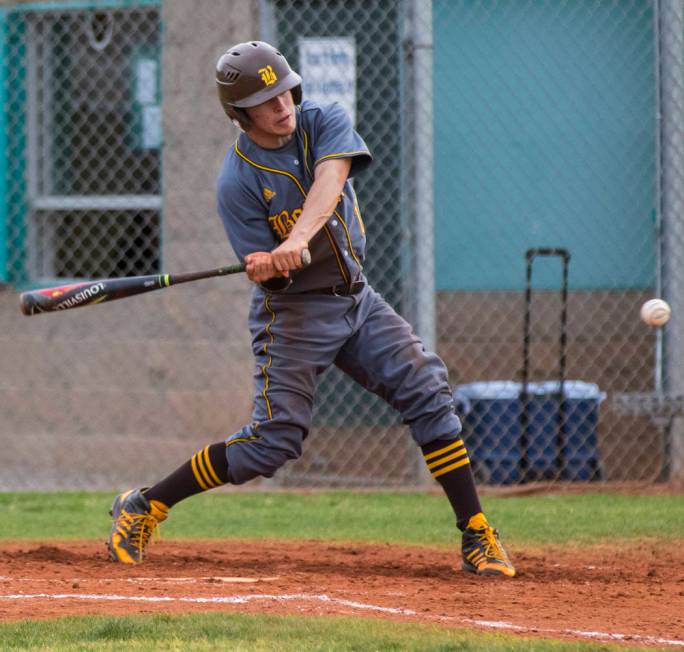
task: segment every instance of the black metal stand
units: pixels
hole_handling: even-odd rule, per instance
[[[560,257],[562,261],[561,309],[559,346],[559,383],[558,392],[554,393],[556,402],[556,432],[555,479],[560,478],[563,465],[563,454],[565,443],[565,406],[564,387],[566,370],[567,322],[568,275],[570,255],[568,250],[560,248],[533,248],[526,251],[526,278],[523,346],[523,357],[521,401],[520,477],[522,483],[537,479],[531,471],[528,457],[530,416],[530,396],[528,391],[529,375],[531,307],[532,293],[532,274],[533,262],[536,257]]]

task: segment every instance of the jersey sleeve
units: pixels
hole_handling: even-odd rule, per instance
[[[322,107],[315,122],[312,137],[312,155],[314,167],[323,161],[335,158],[352,158],[352,163],[349,177],[353,177],[371,164],[372,157],[367,146],[364,141],[354,128],[349,117],[341,105],[335,103]]]
[[[217,187],[217,209],[227,235],[233,249],[239,259],[244,260],[245,256],[256,251],[272,251],[278,244],[268,222],[266,210],[260,200],[235,173],[224,169],[219,176]]]

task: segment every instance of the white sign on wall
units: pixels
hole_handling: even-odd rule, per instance
[[[337,102],[344,107],[354,124],[356,123],[356,51],[354,38],[349,37],[301,37],[298,42],[299,48],[300,73],[303,79],[302,87],[304,98],[323,103]]]
[[[140,105],[137,109],[140,113],[141,128],[140,139],[140,145],[145,149],[158,149],[161,145],[162,126],[161,121],[162,114],[158,99],[158,63],[155,59],[142,57],[135,63],[135,100]]]

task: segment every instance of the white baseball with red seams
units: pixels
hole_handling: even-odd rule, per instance
[[[655,327],[660,327],[664,325],[669,321],[671,314],[671,309],[668,303],[662,299],[656,298],[645,302],[641,308],[640,314],[643,321],[650,326]]]

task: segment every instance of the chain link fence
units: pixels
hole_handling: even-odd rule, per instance
[[[14,11],[6,16],[5,72],[6,166],[7,201],[6,218],[8,246],[7,274],[11,283],[39,283],[44,280],[107,277],[153,273],[159,270],[161,215],[161,104],[160,79],[161,27],[158,9],[139,7],[133,9]]]
[[[682,200],[684,192],[684,10],[682,0],[568,0],[503,2],[434,0],[261,0],[244,4],[241,24],[254,27],[249,34],[224,26],[241,18],[213,0],[188,11],[180,2],[94,2],[89,6],[5,7],[2,76],[4,189],[4,281],[17,289],[77,279],[199,269],[224,263],[232,256],[213,208],[213,182],[222,154],[236,135],[222,118],[213,90],[213,63],[229,44],[258,36],[276,44],[305,79],[304,96],[341,94],[376,161],[354,184],[368,234],[367,276],[447,364],[476,477],[484,485],[513,485],[529,482],[657,482],[683,476],[682,413],[684,350],[678,323],[684,301]],[[230,434],[249,419],[251,370],[245,320],[248,283],[235,278],[90,310],[88,316],[58,314],[0,339],[15,365],[5,376],[7,424],[0,440],[10,441],[12,427],[34,438],[58,436],[82,462],[92,466],[92,453],[111,445],[123,456],[116,475],[49,476],[49,485],[89,486],[149,482],[188,458],[198,447]],[[313,428],[301,459],[284,467],[272,481],[282,486],[406,486],[425,482],[425,467],[397,414],[334,369],[323,374],[317,393]],[[34,382],[69,413],[56,433],[16,402],[35,392]],[[639,321],[640,305],[656,295],[672,303],[673,321],[659,331]],[[352,86],[306,83],[326,65],[335,80],[351,76]],[[40,360],[22,368],[16,344],[43,351]],[[99,329],[123,348],[106,355],[93,333]],[[75,332],[84,334],[86,356],[70,357]],[[196,120],[200,101],[216,121]],[[90,388],[87,410],[74,396]],[[194,44],[187,31],[205,36]],[[21,322],[0,316],[13,329]]]

